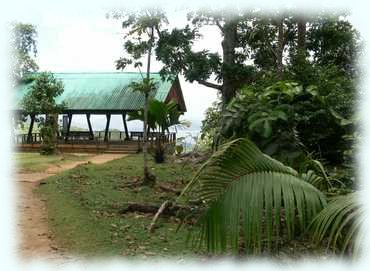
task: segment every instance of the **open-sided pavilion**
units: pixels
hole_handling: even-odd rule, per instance
[[[53,73],[54,77],[62,81],[64,86],[64,92],[55,99],[58,104],[64,103],[66,105],[61,113],[63,116],[63,128],[60,134],[58,143],[61,147],[65,146],[89,144],[93,143],[107,146],[120,143],[136,140],[141,141],[143,131],[129,131],[127,127],[127,113],[134,111],[141,110],[144,105],[144,98],[141,93],[133,91],[130,85],[133,82],[138,82],[142,80],[142,74],[133,72],[117,72],[109,73],[105,72],[103,73]],[[20,102],[23,98],[30,90],[31,82],[19,85],[16,91],[16,106],[15,110],[16,114],[22,114],[30,117],[30,126],[27,134],[16,135],[16,140],[17,146],[25,150],[36,147],[40,144],[41,139],[39,133],[33,133],[33,129],[36,115],[30,112],[26,112],[20,107]],[[186,107],[179,80],[177,75],[173,81],[167,81],[161,80],[159,73],[151,73],[151,77],[156,81],[158,87],[156,92],[150,95],[159,101],[166,102],[173,100],[177,103],[178,107],[181,112],[186,112]],[[87,122],[89,130],[75,132],[70,130],[73,116],[79,114],[86,115]],[[106,123],[103,137],[100,132],[93,131],[91,120],[91,115],[106,115]],[[111,117],[113,115],[122,115],[123,131],[120,131],[113,139],[112,134],[109,130]],[[169,142],[175,140],[175,134],[167,134]]]

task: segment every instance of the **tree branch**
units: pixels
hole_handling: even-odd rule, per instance
[[[172,203],[170,201],[166,200],[166,201],[162,203],[162,204],[153,218],[148,229],[149,232],[152,233],[154,232],[154,228],[155,224],[159,217],[161,213],[165,212],[164,211],[167,207],[172,205]]]
[[[161,33],[159,29],[158,25],[155,25],[155,29],[157,33],[159,39],[160,37],[161,39]]]
[[[212,88],[220,90],[222,89],[222,86],[217,84],[211,83],[207,81],[203,80],[196,80],[199,84]]]
[[[219,21],[219,20],[216,19],[215,22],[216,24],[223,33],[224,29],[221,25]]]

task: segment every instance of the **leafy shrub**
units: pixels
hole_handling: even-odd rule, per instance
[[[331,164],[341,164],[344,160],[344,152],[348,150],[349,146],[344,136],[353,131],[351,125],[343,125],[343,121],[349,121],[345,118],[350,115],[350,104],[338,105],[330,92],[325,95],[320,94],[321,88],[311,85],[304,88],[296,82],[288,81],[279,81],[267,87],[255,85],[244,87],[228,105],[222,113],[217,105],[208,110],[202,131],[204,135],[214,133],[216,141],[220,143],[230,139],[247,136],[261,148],[263,152],[295,167],[310,153],[316,157]]]

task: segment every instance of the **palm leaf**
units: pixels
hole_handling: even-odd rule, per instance
[[[282,236],[281,219],[286,226],[288,238],[293,238],[297,228],[304,230],[311,220],[326,204],[325,196],[317,189],[310,184],[300,179],[296,171],[264,154],[250,141],[246,139],[237,139],[222,146],[199,170],[183,192],[196,188],[200,199],[205,201],[208,207],[199,221],[201,229],[198,239],[201,245],[205,243],[209,251],[214,252],[232,249],[235,253],[242,245],[249,251],[259,252],[266,248],[270,250],[273,244],[277,245],[278,238]]]
[[[359,202],[359,192],[355,192],[345,195],[336,197],[316,216],[312,223],[312,225],[314,232],[313,238],[317,243],[326,240],[328,247],[341,248],[342,253],[351,248],[350,246],[354,243],[356,237],[359,232],[361,223],[361,218],[364,211]]]
[[[331,181],[326,178],[316,175],[316,173],[312,170],[308,170],[307,173],[302,174],[301,177],[303,180],[309,183],[321,191],[328,191],[332,186]]]

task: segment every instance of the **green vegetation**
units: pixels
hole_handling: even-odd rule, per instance
[[[125,69],[127,65],[134,64],[134,68],[140,68],[142,65],[142,58],[146,56],[146,73],[141,82],[133,82],[131,86],[135,92],[136,91],[142,94],[144,99],[143,114],[143,149],[144,171],[144,176],[143,181],[145,184],[152,185],[155,183],[155,176],[149,172],[147,157],[148,149],[147,135],[148,131],[148,121],[149,101],[150,95],[156,91],[157,86],[150,76],[152,57],[153,51],[156,46],[158,38],[158,32],[162,25],[167,21],[162,11],[154,9],[143,9],[136,13],[116,12],[113,16],[118,19],[123,20],[122,24],[122,28],[129,31],[125,37],[125,41],[124,45],[125,51],[129,54],[130,58],[121,58],[116,61],[116,67],[119,71]]]
[[[44,170],[51,166],[57,166],[61,165],[65,163],[76,161],[86,160],[91,156],[86,154],[79,155],[73,154],[53,155],[45,156],[38,153],[14,153],[15,161],[18,171],[25,172],[39,172]]]
[[[222,149],[238,139],[246,138],[252,141],[264,153],[298,171],[302,179],[319,189],[329,203],[318,215],[303,223],[315,237],[310,242],[325,244],[337,253],[343,252],[351,256],[360,245],[357,235],[361,224],[361,205],[353,194],[359,187],[353,155],[361,135],[354,130],[358,121],[353,110],[356,104],[358,71],[356,61],[360,46],[359,35],[349,22],[344,14],[318,14],[314,16],[300,16],[293,13],[284,13],[262,15],[258,12],[251,12],[245,17],[237,17],[238,30],[234,32],[243,46],[242,59],[247,58],[252,64],[250,77],[243,76],[234,82],[236,92],[228,99],[223,98],[219,104],[215,104],[207,111],[202,130],[202,138],[212,150]],[[258,184],[245,191],[254,195],[251,199],[240,197],[238,203],[229,198],[234,186],[246,186],[253,177],[250,173],[247,178],[240,171],[240,167],[251,168],[251,154],[247,152],[242,155],[235,149],[226,154],[215,153],[224,164],[213,166],[213,157],[204,165],[206,187],[199,186],[207,201],[203,234],[199,238],[207,244],[210,251],[231,249],[224,244],[230,241],[233,250],[248,248],[250,252],[264,251],[262,240],[267,234],[267,249],[270,242],[281,240],[276,236],[271,239],[269,227],[272,213],[276,217],[276,208],[266,201],[267,196],[261,197],[267,179],[272,180],[272,175],[259,179]],[[218,14],[209,13],[195,19],[195,27],[202,26],[203,22],[219,25],[224,21],[223,30],[224,32],[227,20]],[[294,217],[299,220],[304,218],[301,207],[308,211],[309,207],[306,196],[304,205],[295,207]],[[211,219],[216,219],[219,233],[214,233],[206,222]],[[233,235],[228,232],[235,230],[238,223],[245,226],[244,232]],[[234,74],[246,67],[245,62],[234,63]],[[266,220],[257,226],[252,222],[262,213]],[[225,189],[218,199],[209,199],[221,187]],[[284,206],[285,218],[289,219],[290,206]],[[240,205],[240,212],[234,213],[236,203]],[[250,215],[245,218],[235,219],[245,213]],[[296,203],[301,199],[299,195],[295,195]],[[202,179],[202,172],[194,180]],[[241,157],[246,159],[241,167]],[[261,170],[272,168],[264,166]],[[216,178],[207,179],[214,174]],[[302,228],[299,235],[305,232]],[[244,241],[238,244],[239,238]],[[255,239],[250,240],[252,234]]]
[[[359,192],[355,192],[353,193],[349,193],[345,195],[334,198],[327,207],[322,210],[313,222],[314,236],[314,240],[317,242],[322,242],[324,238],[328,238],[328,247],[336,248],[340,248],[343,253],[353,253],[358,256],[360,242],[358,234],[360,231],[361,224],[363,223],[364,215],[365,211],[363,206],[358,202]]]
[[[36,192],[45,199],[48,207],[49,225],[59,243],[73,253],[86,256],[96,255],[161,256],[189,256],[195,253],[191,248],[186,246],[187,231],[185,227],[176,232],[180,220],[174,217],[160,217],[155,233],[149,233],[147,229],[153,217],[153,214],[132,213],[120,214],[119,211],[126,206],[128,202],[152,203],[160,205],[163,201],[174,197],[174,193],[164,192],[157,186],[152,188],[138,184],[132,186],[128,184],[139,182],[142,169],[142,160],[141,155],[133,155],[101,165],[86,164],[47,179],[46,184],[39,187]],[[149,166],[156,175],[158,184],[166,185],[174,188],[181,189],[191,176],[193,168],[188,165],[173,163],[156,164],[150,159]]]
[[[248,252],[260,253],[265,250],[271,250],[272,246],[278,247],[278,241],[283,235],[286,240],[290,240],[299,233],[304,233],[317,213],[326,206],[325,195],[309,183],[293,169],[263,154],[253,143],[246,139],[238,139],[225,144],[202,166],[184,192],[193,186],[198,186],[199,200],[206,202],[207,209],[199,221],[202,226],[199,239],[206,244],[208,250],[212,252],[226,251],[231,248],[236,253],[240,252],[241,247]],[[284,216],[280,211],[284,209]]]
[[[173,101],[165,102],[161,102],[154,99],[150,99],[148,106],[148,129],[153,132],[157,132],[156,141],[153,147],[152,153],[154,158],[157,163],[163,163],[165,159],[165,155],[166,151],[164,139],[166,132],[169,132],[169,128],[179,126],[186,126],[189,124],[185,121],[180,121],[179,119],[182,113],[178,109],[177,103]],[[129,116],[128,120],[139,120],[143,121],[143,117],[144,113],[142,109],[139,111],[129,112],[128,116]]]
[[[11,41],[12,43],[12,47],[14,51],[13,55],[14,59],[12,68],[13,78],[16,82],[23,80],[25,75],[30,72],[34,72],[38,70],[38,66],[36,63],[35,58],[37,54],[37,44],[36,40],[37,36],[37,31],[35,26],[31,24],[17,23],[13,23],[11,31],[12,33]]]
[[[131,87],[143,96],[143,112],[131,113],[132,118],[144,120],[143,162],[137,154],[99,166],[88,164],[50,178],[36,192],[46,200],[49,214],[49,224],[60,244],[71,252],[81,255],[145,255],[150,256],[189,255],[207,253],[228,255],[277,254],[296,242],[294,248],[303,246],[315,251],[327,247],[336,254],[352,255],[360,244],[355,239],[359,230],[363,209],[357,200],[358,186],[353,155],[360,137],[355,128],[357,122],[354,112],[356,102],[358,72],[356,62],[360,46],[359,35],[349,22],[345,14],[319,14],[307,16],[289,11],[281,11],[263,14],[259,11],[202,10],[188,14],[189,23],[182,27],[167,27],[169,21],[161,10],[142,10],[132,13],[113,12],[113,17],[122,21],[122,26],[126,33],[124,47],[130,58],[120,58],[116,63],[116,69],[125,69],[129,64],[139,69],[143,66],[142,60],[146,59],[146,75],[142,81],[133,83]],[[186,81],[195,82],[214,89],[220,93],[220,102],[209,109],[203,122],[201,152],[196,148],[185,154],[178,148],[178,159],[157,165],[147,157],[147,131],[156,128],[162,133],[170,124],[171,103],[166,105],[153,101],[151,111],[149,99],[157,87],[150,77],[152,57],[163,64],[160,74],[164,79],[173,80],[173,75],[183,74]],[[155,204],[155,209],[168,201],[190,208],[179,232],[174,231],[181,223],[180,215],[160,215],[155,233],[149,233],[148,228],[154,214],[136,210],[125,212],[130,203]],[[211,52],[193,45],[202,37],[199,33],[204,26],[214,26],[220,34],[221,52]],[[186,246],[187,229],[194,230],[193,242],[201,246]],[[182,197],[176,197],[183,188]],[[199,169],[198,162],[205,162]],[[175,111],[175,123],[179,116]]]
[[[64,90],[63,83],[55,78],[52,73],[43,72],[36,75],[33,79],[34,81],[29,92],[24,96],[21,102],[22,108],[24,111],[31,115],[32,126],[34,118],[39,124],[40,132],[42,140],[41,154],[54,154],[56,151],[56,147],[58,128],[58,115],[64,106],[63,104],[58,104],[55,102],[55,98],[63,93]],[[45,114],[45,118],[40,117],[36,118],[34,117],[39,114]]]

